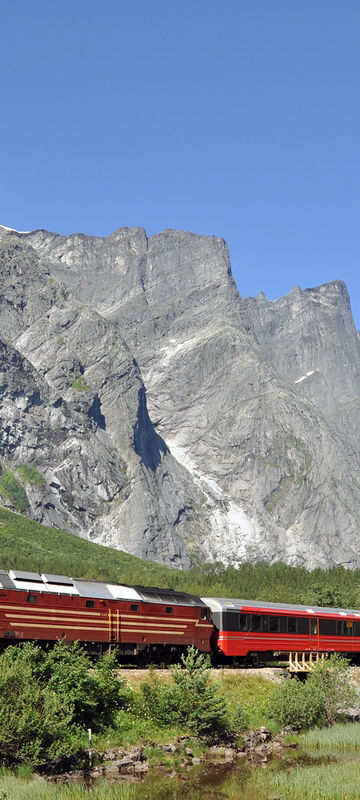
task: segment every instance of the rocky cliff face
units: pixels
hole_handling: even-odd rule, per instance
[[[0,398],[1,433],[0,452],[3,468],[14,471],[23,464],[34,465],[46,481],[42,486],[26,485],[30,516],[147,558],[184,567],[198,559],[237,564],[246,560],[280,560],[310,567],[335,565],[360,566],[360,541],[357,530],[360,499],[358,437],[360,406],[360,347],[346,288],[340,281],[302,292],[299,288],[274,303],[263,297],[242,299],[232,279],[227,247],[222,240],[169,230],[148,239],[143,229],[121,229],[105,239],[76,234],[67,238],[43,230],[24,234],[0,229],[0,255],[3,280],[0,307],[1,368],[4,375]]]

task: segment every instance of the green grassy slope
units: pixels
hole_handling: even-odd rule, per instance
[[[310,572],[303,568],[290,567],[280,563],[270,566],[264,563],[242,565],[237,569],[216,564],[204,564],[202,568],[196,567],[188,571],[179,571],[137,558],[128,554],[98,545],[59,530],[47,527],[0,507],[0,568],[7,570],[12,568],[113,581],[130,584],[154,585],[179,589],[205,596],[222,596],[274,601],[360,608],[360,570],[352,572],[340,567],[325,571],[318,569]]]

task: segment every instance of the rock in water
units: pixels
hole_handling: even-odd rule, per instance
[[[346,288],[340,280],[305,292],[297,287],[286,297],[268,303],[262,293],[256,298],[241,298],[233,281],[226,244],[221,239],[168,230],[147,239],[144,229],[120,229],[108,237],[62,236],[42,230],[21,234],[0,228],[0,253],[3,281],[0,302],[0,329],[3,382],[0,398],[1,458],[14,472],[20,464],[34,465],[45,481],[40,485],[26,484],[29,516],[139,556],[184,568],[199,560],[219,560],[236,565],[244,561],[279,561],[310,567],[335,565],[360,566],[360,545],[357,521],[360,509],[358,437],[360,406],[360,347]]]

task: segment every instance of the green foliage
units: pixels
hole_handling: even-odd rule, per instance
[[[343,715],[344,711],[355,703],[356,699],[356,690],[351,681],[351,676],[348,669],[349,663],[347,659],[343,658],[335,654],[322,663],[316,664],[315,668],[310,680],[311,685],[315,691],[322,695],[323,701],[323,712],[325,720],[328,724],[332,724]]]
[[[176,725],[178,721],[178,694],[173,686],[166,685],[161,681],[154,671],[149,669],[149,679],[140,685],[141,701],[138,711],[146,717],[156,723],[161,729],[172,725]]]
[[[72,709],[70,703],[63,700],[43,684],[37,668],[41,655],[40,649],[29,643],[22,648],[9,647],[0,658],[0,759],[5,762],[28,761],[36,765],[55,759],[63,752],[73,752],[78,748],[79,732],[72,723]]]
[[[181,657],[182,664],[172,667],[172,673],[177,690],[178,702],[177,714],[179,722],[184,725],[186,729],[196,734],[212,733],[225,727],[226,707],[225,698],[218,693],[218,685],[209,682],[210,674],[210,662],[208,657],[200,653],[193,646],[188,648],[187,654]]]
[[[35,644],[27,643],[22,647],[8,647],[0,657],[0,759],[5,762],[28,761],[35,765],[44,764],[76,752],[79,748],[85,729],[90,726],[95,732],[114,722],[115,711],[126,703],[127,695],[124,685],[114,674],[114,656],[108,656],[90,671],[90,660],[77,643],[70,647],[58,642],[52,651],[46,653]]]
[[[269,703],[269,711],[270,715],[276,722],[281,727],[289,725],[296,729],[302,729],[311,727],[322,720],[323,708],[323,700],[322,693],[312,683],[310,677],[306,682],[301,682],[295,677],[287,677],[284,682],[277,686],[270,698]]]
[[[25,484],[29,483],[31,484],[40,486],[46,484],[45,478],[33,467],[24,463],[15,468]]]
[[[309,731],[303,736],[301,740],[298,738],[297,742],[305,745],[308,752],[312,753],[317,750],[326,749],[333,751],[339,750],[343,751],[360,750],[360,724],[347,721],[348,722],[336,723],[330,727],[324,728],[315,728]]]
[[[233,708],[230,717],[230,724],[231,730],[238,734],[243,732],[247,730],[249,726],[249,717],[242,703],[238,702]]]
[[[0,493],[3,497],[7,498],[16,510],[21,512],[26,510],[29,505],[25,489],[12,473],[7,469],[3,469],[0,479]]]
[[[73,380],[73,381],[71,385],[72,388],[78,390],[76,391],[80,391],[91,392],[92,391],[91,387],[86,384],[85,380],[82,375],[77,377]]]
[[[142,684],[140,688],[141,696],[140,713],[152,720],[160,728],[173,725],[196,735],[210,733],[225,727],[226,711],[226,703],[224,697],[218,694],[218,686],[210,683],[210,663],[207,656],[200,653],[193,647],[189,647],[186,655],[182,655],[181,659],[182,663],[171,668],[174,683],[170,685],[164,684],[155,673],[150,671],[149,680]]]
[[[303,683],[296,678],[288,678],[274,690],[269,702],[269,710],[271,715],[280,726],[290,725],[297,729],[308,728],[318,723],[332,724],[343,715],[344,711],[356,701],[356,690],[351,681],[351,676],[348,669],[348,661],[335,654],[325,661],[316,665],[313,673],[308,676],[307,680]]]

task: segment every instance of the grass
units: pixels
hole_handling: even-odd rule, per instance
[[[11,471],[7,469],[3,469],[0,479],[0,494],[8,500],[17,511],[22,512],[26,510],[29,505],[25,489],[19,481],[15,477]]]
[[[225,694],[229,708],[233,707],[239,702],[242,704],[247,716],[249,729],[255,729],[265,724],[270,730],[274,730],[274,723],[267,715],[267,703],[276,685],[271,681],[266,679],[260,675],[236,674],[232,675],[220,670],[216,675],[215,681],[219,681],[221,691]]]
[[[254,781],[250,781],[242,800],[359,800],[359,775],[358,762],[349,760],[342,763],[332,763],[327,761],[323,763],[306,766],[293,766],[289,769],[278,771],[257,771]]]
[[[326,749],[339,750],[360,750],[360,723],[338,723],[328,728],[315,728],[311,730],[305,735],[301,737],[301,741],[306,747],[310,751]]]
[[[148,585],[158,584],[164,586],[171,584],[172,571],[165,567],[142,560],[128,554],[98,545],[57,529],[47,527],[0,507],[0,536],[1,568],[7,570],[14,568],[42,572],[50,572],[73,576],[130,583],[144,583]]]
[[[16,471],[20,476],[22,480],[25,484],[29,483],[31,484],[40,486],[45,485],[46,482],[44,477],[33,467],[24,463],[16,467]]]
[[[87,385],[83,376],[78,376],[80,377],[75,378],[72,383],[71,386],[72,388],[77,390],[78,391],[90,392],[92,391],[91,387]]]
[[[119,782],[111,786],[100,781],[91,787],[91,791],[84,785],[52,783],[38,776],[28,779],[21,779],[9,773],[0,777],[0,800],[36,800],[90,800],[135,800],[139,797],[136,785],[128,782],[124,783]]]

